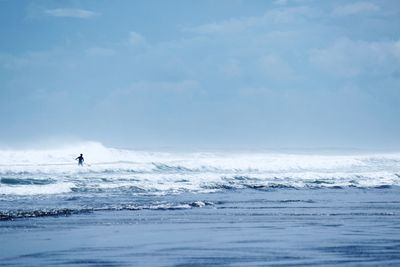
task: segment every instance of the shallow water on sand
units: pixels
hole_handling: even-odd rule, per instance
[[[158,196],[125,197],[117,209],[110,200],[109,208],[104,207],[104,201],[99,201],[101,208],[95,210],[96,204],[92,202],[89,209],[77,209],[67,205],[63,213],[61,207],[52,213],[48,208],[52,200],[57,207],[57,200],[65,205],[66,199],[61,197],[37,198],[35,211],[48,211],[33,218],[16,212],[28,212],[22,198],[15,202],[25,209],[13,208],[9,217],[0,220],[0,266],[208,266],[296,266],[345,265],[400,266],[400,189],[396,185],[380,188],[349,188],[334,189],[330,188],[308,189],[275,188],[263,189],[229,189],[211,193],[188,193]],[[91,202],[94,198],[80,199],[80,203]],[[13,203],[9,201],[1,204],[3,208]],[[41,204],[47,209],[37,209]]]

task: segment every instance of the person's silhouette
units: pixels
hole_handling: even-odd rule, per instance
[[[81,155],[74,160],[78,160],[78,165],[81,166],[83,165],[84,159],[83,154],[79,154]]]

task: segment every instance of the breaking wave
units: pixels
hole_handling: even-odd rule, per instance
[[[216,152],[178,153],[139,151],[108,148],[96,142],[89,142],[60,149],[44,150],[0,150],[0,196],[21,196],[67,194],[79,192],[93,193],[112,192],[128,192],[140,194],[173,194],[185,192],[199,192],[204,193],[225,190],[251,189],[262,190],[285,188],[332,188],[355,187],[366,188],[370,187],[381,188],[400,185],[400,153],[343,155],[270,153]],[[86,160],[85,166],[78,167],[74,159],[82,152]]]

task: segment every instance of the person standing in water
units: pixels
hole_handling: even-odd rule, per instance
[[[78,160],[78,165],[81,166],[83,165],[84,161],[84,159],[83,154],[79,154],[81,155],[74,160]]]

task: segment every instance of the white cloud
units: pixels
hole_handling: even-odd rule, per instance
[[[273,4],[282,6],[292,4],[308,4],[314,0],[274,0],[273,3]]]
[[[396,72],[400,71],[400,41],[395,42],[391,41],[383,42],[376,42],[354,41],[347,38],[342,38],[337,40],[330,46],[326,48],[312,50],[310,53],[310,62],[321,68],[323,70],[329,73],[345,77],[355,77],[364,73],[372,74],[391,75]]]
[[[88,19],[99,15],[101,14],[91,11],[82,9],[68,8],[59,8],[57,9],[48,9],[44,11],[46,15],[57,17],[64,17],[77,18]]]
[[[139,45],[145,43],[145,38],[140,34],[136,32],[134,32],[133,31],[129,33],[129,44],[134,45]]]
[[[296,7],[291,7],[274,9],[270,11],[269,11],[264,15],[268,20],[268,22],[272,22],[278,24],[292,23],[296,22],[300,19],[305,18],[315,18],[321,16],[320,10],[306,6],[300,6]]]
[[[237,19],[235,18],[219,22],[215,22],[201,25],[195,27],[183,29],[186,31],[201,34],[208,34],[229,33],[233,33],[245,30],[246,29],[258,25],[263,22],[263,17],[249,17]]]
[[[265,56],[260,59],[261,67],[264,72],[268,77],[270,79],[282,81],[280,80],[290,80],[296,78],[296,73],[294,69],[286,62],[280,57],[276,55],[272,54]]]
[[[310,18],[316,17],[320,15],[319,11],[313,8],[306,6],[300,6],[298,7],[293,7],[275,8],[268,11],[262,16],[235,18],[230,19],[218,22],[209,23],[193,27],[185,28],[184,27],[184,31],[200,34],[218,34],[225,33],[225,34],[241,32],[252,28],[259,27],[269,27],[273,24],[287,24],[292,23],[302,18]]]
[[[368,2],[355,2],[357,3],[353,3],[341,6],[336,7],[332,12],[332,15],[337,17],[353,15],[365,13],[371,13],[376,12],[380,10],[380,7],[372,3]]]

